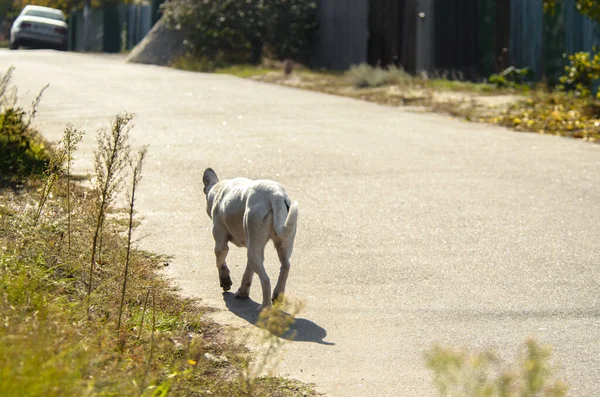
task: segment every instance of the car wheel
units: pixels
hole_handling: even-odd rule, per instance
[[[13,50],[17,50],[19,48],[19,44],[18,41],[15,41],[10,43],[10,49]]]

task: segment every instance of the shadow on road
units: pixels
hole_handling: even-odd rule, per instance
[[[298,342],[312,342],[327,345],[336,345],[333,343],[322,340],[327,336],[326,330],[313,322],[309,320],[301,318],[296,318],[294,322],[287,333],[282,336],[285,339]],[[251,299],[236,299],[233,293],[224,292],[223,297],[225,304],[230,311],[239,317],[254,325],[258,319],[258,310],[259,304]]]

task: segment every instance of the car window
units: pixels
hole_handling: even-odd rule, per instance
[[[64,17],[61,14],[37,9],[30,9],[25,12],[25,15],[29,16],[33,16],[46,18],[53,19],[61,21],[64,21]]]

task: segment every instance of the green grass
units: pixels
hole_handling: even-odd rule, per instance
[[[456,80],[451,80],[441,79],[435,78],[437,79],[432,79],[427,82],[427,85],[433,89],[451,91],[462,91],[479,93],[486,94],[504,92],[508,90],[501,90],[490,84],[486,83],[478,83]]]
[[[374,88],[394,85],[404,87],[415,87],[428,88],[440,91],[447,91],[470,92],[480,94],[503,94],[511,92],[525,92],[530,88],[524,84],[515,88],[500,88],[486,82],[472,82],[459,79],[449,79],[441,77],[429,77],[425,75],[414,76],[407,73],[401,68],[394,66],[385,68],[361,64],[352,67],[344,73],[346,81],[351,85],[357,88]]]
[[[240,77],[247,78],[257,76],[264,75],[273,71],[274,69],[261,66],[249,65],[232,65],[234,66],[220,67],[215,69],[214,73],[221,74],[228,74]]]
[[[213,62],[206,59],[200,59],[187,56],[181,56],[174,61],[171,65],[172,67],[183,70],[209,73],[226,74],[234,75],[239,77],[248,78],[267,74],[275,69],[259,65],[223,65],[217,62]]]

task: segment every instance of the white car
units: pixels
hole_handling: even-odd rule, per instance
[[[10,49],[17,49],[21,46],[34,47],[49,47],[61,50],[66,50],[68,43],[68,26],[66,22],[64,13],[60,10],[47,7],[31,5],[27,5],[18,16],[11,27],[10,36]]]

